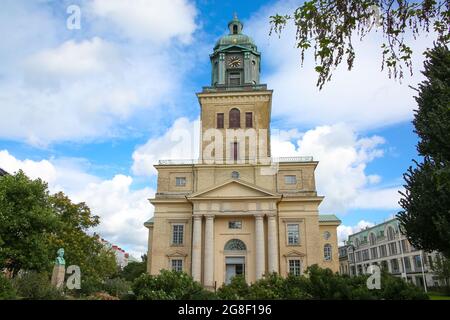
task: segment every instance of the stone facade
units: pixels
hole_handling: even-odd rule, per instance
[[[349,275],[358,275],[367,273],[369,265],[376,265],[389,272],[395,276],[402,277],[408,281],[417,285],[423,287],[425,282],[428,287],[436,287],[441,284],[436,276],[432,273],[432,266],[438,254],[440,253],[434,252],[427,253],[422,250],[418,250],[411,245],[404,234],[400,230],[400,225],[398,219],[392,219],[375,226],[363,230],[357,233],[350,235],[346,244],[348,255]]]
[[[247,51],[259,57],[256,47],[249,37],[231,32],[241,32],[243,25],[235,18],[229,23],[230,35],[219,41],[211,58],[212,64],[219,55],[231,63],[219,66],[223,73],[220,84],[214,83],[197,94],[201,110],[201,141],[200,156],[198,160],[184,161],[161,160],[155,167],[158,171],[157,190],[155,197],[149,201],[155,206],[154,217],[144,224],[149,229],[148,248],[148,273],[157,274],[163,269],[173,269],[188,272],[196,280],[211,288],[227,282],[235,275],[242,274],[248,282],[254,282],[268,272],[277,272],[284,276],[291,272],[301,274],[308,265],[316,264],[338,271],[339,266],[336,228],[341,222],[333,215],[319,215],[319,206],[324,197],[316,195],[315,172],[318,162],[309,157],[282,158],[276,159],[270,157],[270,122],[272,91],[259,84],[259,73],[251,72],[252,85],[238,79],[241,74],[247,80],[245,63],[240,70],[238,60],[239,54],[245,57]],[[230,83],[222,81],[229,73],[234,77]]]

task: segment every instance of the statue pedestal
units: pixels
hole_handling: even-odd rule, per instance
[[[65,266],[63,265],[55,265],[53,269],[52,277],[51,280],[51,284],[57,288],[59,289],[63,288],[64,284],[65,276]]]

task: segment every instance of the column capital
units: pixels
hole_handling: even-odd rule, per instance
[[[277,214],[275,213],[268,213],[267,216],[269,219],[275,219],[277,216]]]
[[[195,214],[197,215],[193,215],[193,219],[196,220],[201,220],[202,219],[202,215],[201,215]]]
[[[264,214],[262,213],[258,213],[254,214],[255,219],[258,220],[263,219],[264,218]]]
[[[215,218],[215,215],[213,214],[206,214],[204,215],[207,220],[211,220]]]

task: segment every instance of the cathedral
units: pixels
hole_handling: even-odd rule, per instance
[[[158,171],[157,192],[150,201],[154,208],[154,216],[144,224],[148,229],[148,260],[147,271],[151,274],[157,274],[163,269],[182,271],[189,274],[207,288],[216,288],[231,281],[233,276],[242,275],[249,284],[269,273],[276,272],[283,276],[291,274],[301,275],[309,265],[315,264],[337,272],[339,268],[337,230],[340,220],[334,215],[319,215],[319,206],[324,197],[316,194],[315,172],[318,162],[309,156],[276,158],[270,156],[270,130],[272,91],[260,83],[261,55],[252,39],[243,33],[243,25],[236,16],[228,23],[229,33],[218,40],[210,57],[211,65],[211,85],[203,88],[197,95],[201,113],[200,154],[198,159],[188,160],[160,160],[155,167]]]

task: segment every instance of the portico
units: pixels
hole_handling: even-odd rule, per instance
[[[277,204],[281,196],[242,181],[230,180],[218,186],[187,197],[193,206],[192,261],[191,260],[193,278],[208,287],[214,287],[214,281],[221,282],[226,282],[231,273],[233,268],[235,273],[244,275],[248,281],[254,281],[261,278],[267,271],[278,272],[278,259]],[[242,243],[240,250],[227,248],[227,244],[234,241]]]

